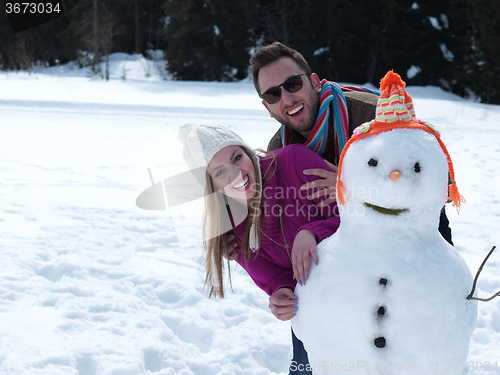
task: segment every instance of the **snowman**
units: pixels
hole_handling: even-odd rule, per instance
[[[319,264],[311,268],[310,276],[305,286],[297,286],[295,292],[299,299],[299,311],[292,321],[293,331],[303,342],[309,356],[310,369],[316,374],[339,373],[374,374],[461,374],[465,368],[470,339],[476,323],[477,303],[466,299],[472,284],[472,275],[460,254],[442,238],[437,229],[441,210],[449,198],[458,209],[463,200],[456,187],[452,162],[437,130],[431,125],[416,119],[410,95],[404,90],[404,83],[399,76],[391,71],[381,80],[381,92],[375,120],[358,127],[343,150],[339,164],[337,192],[341,221],[338,231],[318,245]]]

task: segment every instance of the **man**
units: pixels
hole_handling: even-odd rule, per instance
[[[322,188],[315,193],[310,195],[310,199],[322,196],[326,197],[320,205],[328,204],[335,200],[335,190],[337,175],[337,165],[342,148],[356,127],[375,118],[375,110],[379,96],[366,90],[359,91],[355,88],[340,89],[336,84],[320,80],[317,74],[313,73],[302,55],[298,52],[278,42],[259,48],[250,60],[252,68],[254,86],[264,105],[272,117],[282,124],[282,128],[271,139],[268,146],[269,152],[290,144],[301,143],[312,149],[324,158],[331,171],[317,169],[304,171],[304,173],[318,175],[321,179],[304,185],[302,189]],[[290,289],[282,288],[271,296],[269,306],[274,315],[281,320],[289,320],[297,309],[296,298]],[[308,253],[292,254],[295,275],[298,280],[306,280],[309,272],[309,255],[318,260],[315,248]],[[292,332],[294,344],[294,360],[306,364],[308,363],[305,351]],[[444,238],[451,243],[451,232],[448,221],[443,209],[439,229]]]

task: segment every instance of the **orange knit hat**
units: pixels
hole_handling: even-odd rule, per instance
[[[447,159],[451,182],[448,191],[449,197],[458,211],[460,206],[465,200],[459,192],[455,182],[455,178],[453,166],[450,156],[445,146],[441,140],[439,132],[430,124],[416,119],[411,96],[404,89],[405,85],[400,76],[391,70],[385,76],[380,83],[380,88],[381,94],[377,104],[376,113],[376,117],[373,121],[363,124],[355,129],[352,136],[343,149],[339,162],[338,169],[337,191],[339,204],[343,205],[347,201],[344,197],[344,187],[341,178],[341,172],[343,159],[347,150],[352,143],[368,136],[400,128],[421,129],[435,136]]]

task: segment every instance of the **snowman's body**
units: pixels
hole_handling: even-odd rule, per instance
[[[342,175],[345,190],[346,204],[340,207],[341,225],[336,233],[318,245],[319,265],[311,267],[310,277],[304,287],[297,286],[295,292],[299,298],[299,312],[292,320],[292,326],[297,337],[303,341],[314,373],[398,374],[460,374],[466,365],[469,343],[476,322],[477,306],[466,299],[472,285],[472,276],[465,262],[456,250],[444,240],[437,230],[440,212],[447,197],[448,173],[447,159],[434,136],[420,129],[397,129],[358,140],[351,145],[344,156]],[[395,170],[401,175],[397,178],[389,178]]]

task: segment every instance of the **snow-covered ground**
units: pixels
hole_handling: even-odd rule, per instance
[[[209,300],[204,292],[199,243],[178,237],[178,229],[194,233],[200,226],[165,211],[145,211],[134,206],[137,195],[151,184],[147,168],[151,169],[155,182],[188,169],[181,158],[181,146],[176,134],[181,123],[220,124],[233,129],[254,148],[264,148],[278,126],[261,105],[250,81],[231,83],[165,81],[139,57],[117,55],[111,61],[112,74],[109,82],[87,76],[87,70],[69,66],[47,69],[32,75],[0,72],[0,374],[156,375],[267,374],[286,374],[291,354],[290,323],[279,321],[269,312],[267,295],[253,284],[241,267],[232,267],[233,289],[224,300]],[[469,102],[434,87],[409,87],[419,117],[437,126],[454,162],[459,190],[468,199],[458,215],[451,206],[448,211],[455,244],[474,274],[492,245],[500,245],[500,113],[500,107]],[[487,362],[500,366],[500,297],[490,302],[479,304],[478,324],[471,342],[469,358],[477,374],[500,373],[486,370]],[[500,253],[494,253],[478,279],[479,295],[486,298],[500,289]]]

